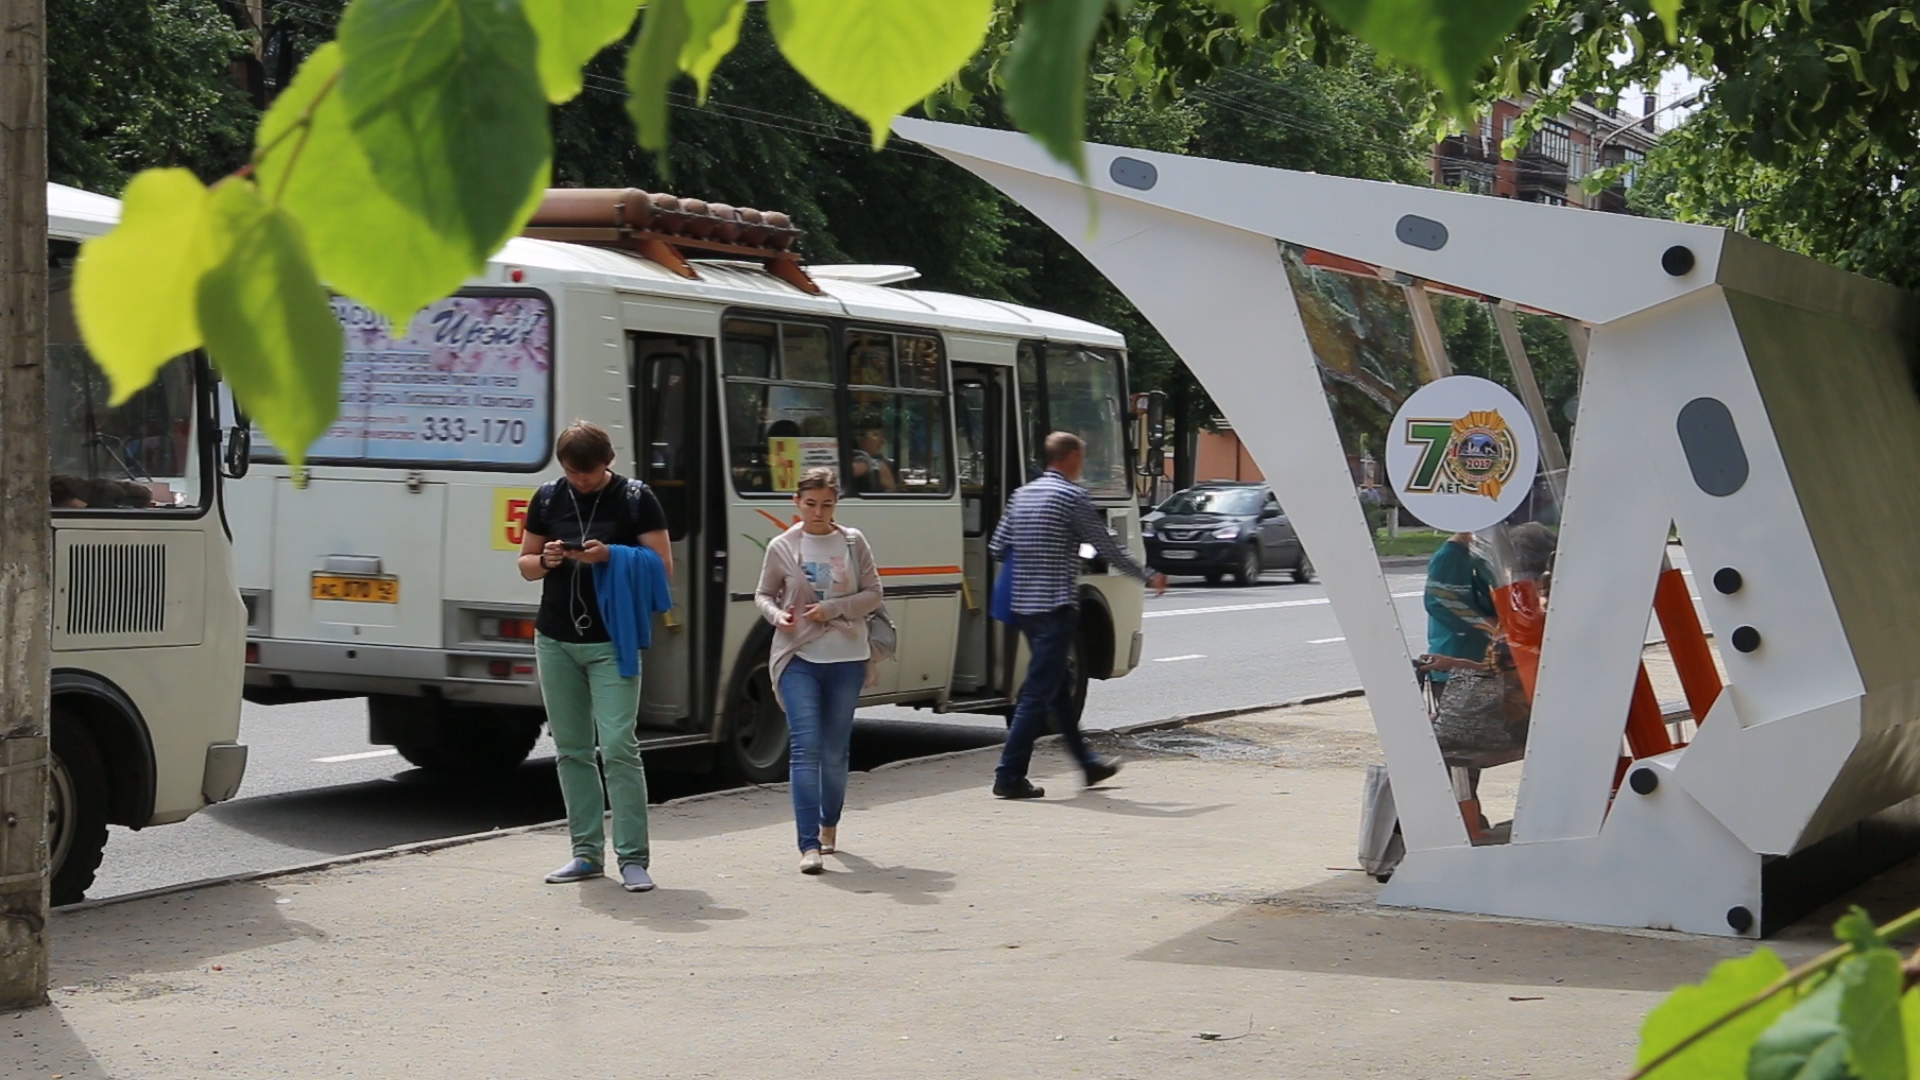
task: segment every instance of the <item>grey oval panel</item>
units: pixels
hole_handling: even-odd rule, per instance
[[[1723,402],[1710,396],[1692,400],[1679,411],[1677,431],[1695,483],[1702,490],[1711,495],[1724,497],[1733,494],[1743,486],[1749,476],[1749,463],[1731,413]]]
[[[1396,225],[1396,236],[1403,243],[1427,250],[1436,251],[1444,247],[1449,239],[1448,231],[1445,225],[1435,220],[1410,214],[1400,218]]]
[[[1110,166],[1109,173],[1114,182],[1123,186],[1140,190],[1150,190],[1157,182],[1157,169],[1152,163],[1124,156],[1115,158]]]

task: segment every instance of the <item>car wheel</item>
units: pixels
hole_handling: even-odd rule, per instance
[[[1208,585],[1216,586],[1220,584],[1224,577],[1223,573],[1216,571],[1209,571],[1203,576]]]
[[[1262,560],[1257,544],[1249,544],[1244,550],[1234,573],[1236,583],[1242,587],[1256,584],[1260,581],[1262,570]]]
[[[1315,570],[1310,560],[1303,551],[1299,561],[1292,571],[1292,580],[1298,584],[1304,584],[1312,582],[1315,576]]]

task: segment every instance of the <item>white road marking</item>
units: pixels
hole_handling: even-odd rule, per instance
[[[1172,662],[1203,659],[1206,654],[1186,654],[1182,655],[1158,658],[1154,658],[1152,662]]]
[[[1309,644],[1326,644],[1343,642],[1347,640],[1344,636],[1340,637],[1334,637],[1319,639],[1313,639],[1306,642]]]
[[[339,763],[395,756],[399,753],[396,748],[389,747],[370,751],[330,756],[313,759],[315,763]]]
[[[1154,618],[1223,612],[1278,609],[1331,604],[1328,598],[1309,599],[1200,607],[1145,612],[1142,617],[1148,619]],[[1423,591],[1391,593],[1393,598],[1410,598],[1424,595]]]

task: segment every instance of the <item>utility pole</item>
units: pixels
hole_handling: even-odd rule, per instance
[[[0,1009],[44,1004],[48,982],[48,764],[50,515],[48,485],[49,456],[44,365],[47,312],[46,186],[44,0],[0,0]]]

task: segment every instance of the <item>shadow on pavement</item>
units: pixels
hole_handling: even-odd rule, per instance
[[[662,933],[700,933],[709,930],[711,923],[737,920],[748,917],[748,912],[741,909],[718,906],[713,896],[703,890],[660,888],[645,894],[631,894],[624,891],[617,882],[610,878],[581,885],[579,901],[581,907],[596,913]]]
[[[1136,954],[1134,959],[1168,963],[1396,979],[1547,988],[1558,987],[1663,992],[1683,982],[1698,980],[1717,962],[1752,951],[1751,941],[1634,934],[1608,930],[1406,913],[1375,913],[1295,905],[1283,894],[1270,902],[1240,905],[1213,922]]]
[[[209,819],[259,838],[299,850],[344,854],[557,820],[565,815],[552,758],[530,761],[500,779],[468,782],[413,769],[378,780],[240,799],[202,811]],[[857,772],[904,759],[994,745],[1004,741],[1004,731],[926,721],[861,721],[856,722],[852,759]],[[721,776],[692,774],[648,767],[649,796],[654,803],[737,787]]]
[[[952,892],[956,886],[956,875],[949,871],[902,866],[882,866],[844,850],[826,858],[828,870],[820,876],[822,881],[836,888],[859,895],[879,894],[888,896],[899,903],[911,906],[928,906],[940,903],[940,894]]]
[[[97,1061],[84,1042],[68,1025],[56,1001],[53,1007],[0,1015],[0,1060],[6,1062],[8,1076],[62,1077],[66,1080],[114,1080],[111,1074]]]
[[[116,905],[59,914],[53,924],[58,975],[65,993],[107,994],[110,1000],[136,1001],[177,991],[162,976],[203,967],[216,958],[300,939],[326,940],[325,932],[289,916],[291,908],[281,890],[266,882],[244,882],[159,897],[138,904]]]
[[[1072,799],[1054,800],[1060,805],[1100,812],[1142,817],[1182,819],[1197,817],[1227,808],[1228,804],[1197,805],[1180,803],[1142,802],[1127,799],[1117,793],[1125,790],[1123,786],[1114,786],[1084,789]]]

